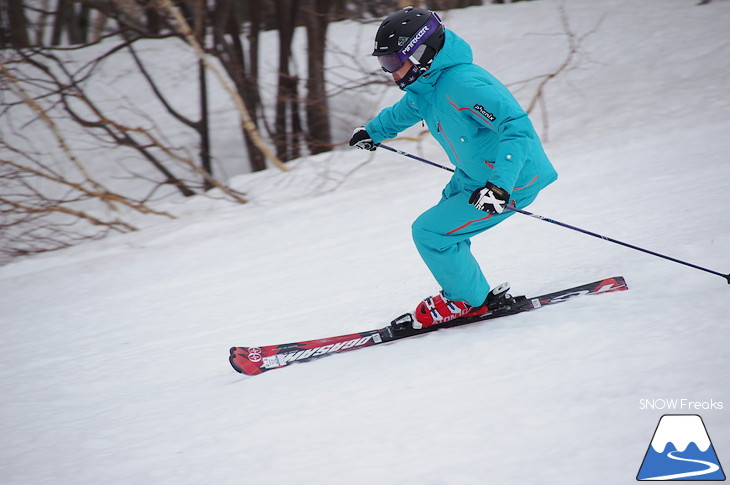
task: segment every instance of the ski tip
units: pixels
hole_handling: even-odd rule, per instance
[[[229,353],[230,351],[229,359],[228,359],[230,364],[236,372],[243,374],[245,373],[242,368],[238,363],[237,360],[241,357],[236,354],[237,347],[231,347]]]
[[[235,355],[231,354],[229,357],[229,362],[232,367],[235,371],[239,373],[244,374],[244,373],[241,367],[237,365],[235,358]]]
[[[230,347],[229,363],[236,372],[250,376],[259,374],[263,372],[263,370],[259,364],[254,362],[250,359],[248,350],[246,348],[238,347]]]

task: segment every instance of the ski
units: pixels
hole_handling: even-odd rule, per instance
[[[510,297],[509,304],[489,313],[475,317],[461,318],[420,330],[415,330],[410,326],[413,317],[410,313],[399,317],[386,327],[379,329],[338,336],[284,344],[254,347],[231,347],[229,361],[237,372],[248,375],[257,375],[269,370],[281,368],[294,363],[304,362],[341,352],[368,347],[427,333],[441,329],[454,327],[534,310],[545,306],[563,302],[582,295],[594,295],[629,290],[623,276],[618,276],[530,298],[524,296]]]

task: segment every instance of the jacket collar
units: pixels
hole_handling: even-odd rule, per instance
[[[473,60],[473,56],[471,48],[467,42],[450,30],[446,29],[444,45],[434,58],[430,68],[413,83],[405,87],[405,91],[410,91],[422,95],[427,94],[434,89],[436,83],[443,72],[451,67],[461,64],[471,64]]]

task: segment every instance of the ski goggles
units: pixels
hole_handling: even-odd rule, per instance
[[[392,53],[377,57],[384,72],[392,73],[399,70],[409,58],[418,59],[424,51],[426,47],[425,42],[431,34],[438,30],[443,24],[439,16],[434,11],[424,26],[415,34],[410,38],[402,49]]]

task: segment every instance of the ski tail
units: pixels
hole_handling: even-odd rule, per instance
[[[542,305],[558,303],[577,296],[599,294],[620,291],[629,290],[625,280],[622,276],[616,276],[577,287],[565,290],[547,294],[538,297]]]

